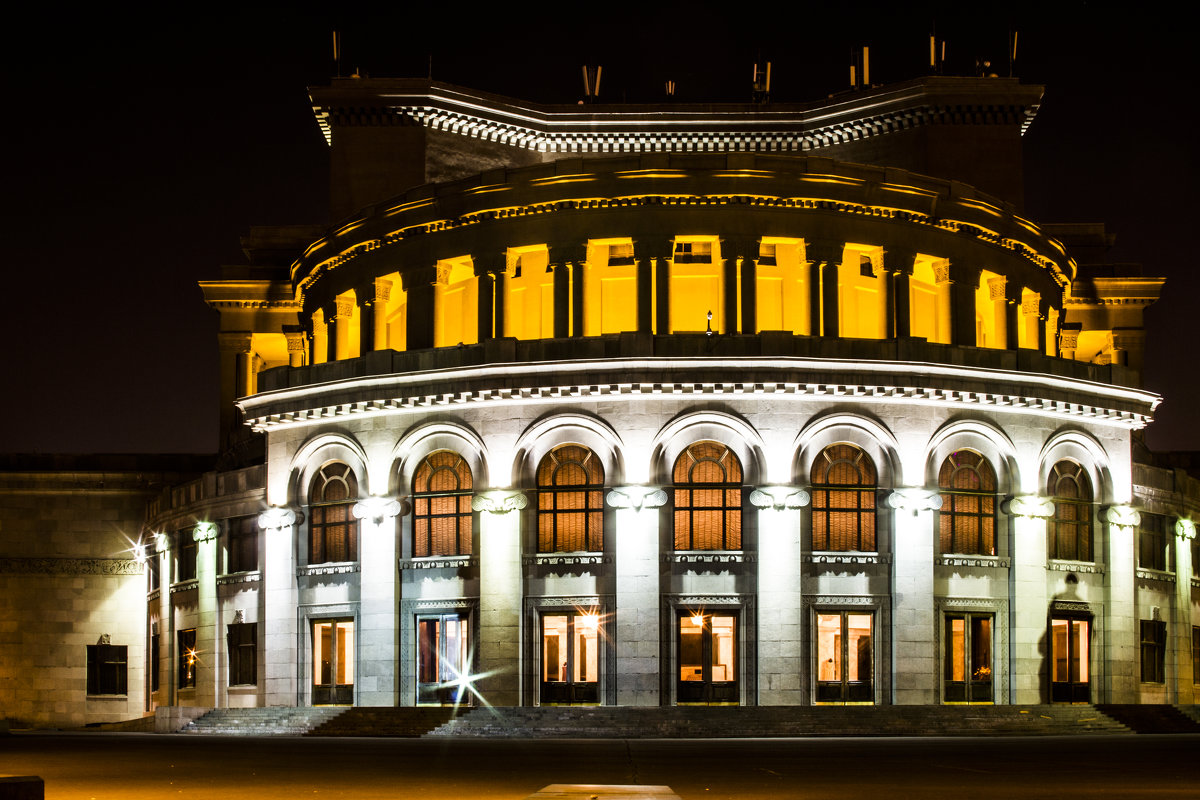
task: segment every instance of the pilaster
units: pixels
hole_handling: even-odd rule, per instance
[[[1013,497],[1002,505],[1002,511],[1012,517],[1012,547],[1009,575],[1009,697],[1012,704],[1036,704],[1050,702],[1047,690],[1049,678],[1047,670],[1049,654],[1046,649],[1048,596],[1046,573],[1048,548],[1047,533],[1047,520],[1055,514],[1053,500],[1035,495]]]
[[[615,628],[617,704],[624,706],[656,706],[660,704],[660,563],[659,509],[667,502],[667,493],[661,489],[643,486],[626,486],[613,488],[606,495],[607,504],[616,510],[616,547],[615,552],[616,592]]]
[[[935,637],[934,582],[934,512],[941,507],[941,496],[935,491],[918,488],[906,488],[893,491],[886,500],[895,511],[893,516],[895,530],[891,595],[893,635],[892,668],[892,703],[899,705],[924,705],[937,703],[938,665]]]
[[[1140,678],[1140,634],[1136,609],[1136,531],[1140,521],[1140,514],[1131,507],[1122,505],[1103,508],[1101,518],[1106,525],[1106,539],[1104,584],[1105,588],[1105,629],[1103,633],[1105,673],[1099,696],[1093,695],[1093,702],[1118,703],[1133,703],[1138,701]]]
[[[481,675],[476,684],[485,701],[496,706],[516,706],[522,704],[520,675],[522,583],[520,549],[520,514],[512,513],[525,507],[528,501],[522,493],[511,491],[490,491],[474,496],[471,507],[480,514],[480,540],[479,671]]]
[[[195,705],[216,707],[221,694],[220,687],[227,685],[227,655],[225,643],[217,627],[217,603],[216,590],[218,525],[208,521],[197,523],[192,533],[196,546],[197,606],[196,644],[197,650],[208,669],[197,670]]]
[[[351,511],[360,524],[360,590],[358,644],[358,705],[395,707],[399,698],[398,651],[398,614],[399,604],[397,571],[398,543],[397,518],[403,511],[400,501],[383,497],[372,497],[355,504]]]
[[[1180,704],[1195,704],[1197,695],[1193,673],[1192,652],[1191,584],[1196,567],[1191,558],[1193,541],[1196,535],[1195,523],[1190,519],[1178,519],[1174,527],[1174,535],[1175,593],[1170,631],[1169,653],[1173,653],[1176,695],[1171,701]]]
[[[759,705],[799,705],[807,703],[809,691],[801,682],[804,673],[803,626],[801,581],[797,580],[797,571],[801,563],[802,509],[811,502],[807,491],[788,486],[767,486],[752,491],[749,500],[758,510],[758,596],[757,600],[758,698]]]
[[[297,635],[296,536],[302,520],[299,512],[283,507],[272,507],[258,516],[259,527],[264,531],[264,551],[262,559],[264,610],[260,652],[265,663],[260,671],[265,683],[263,690],[264,704],[268,706],[295,706],[299,700],[297,677],[298,664]]]
[[[407,326],[406,337],[408,350],[428,349],[434,347],[435,305],[435,286],[437,278],[436,265],[427,268],[407,271],[401,274],[403,286],[407,295]]]

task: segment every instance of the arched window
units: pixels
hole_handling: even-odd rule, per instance
[[[692,444],[676,460],[673,471],[674,513],[675,550],[740,550],[742,546],[742,468],[735,454],[726,446],[716,442],[706,441]]]
[[[1053,497],[1055,510],[1052,528],[1050,532],[1050,557],[1056,559],[1091,561],[1093,557],[1092,536],[1092,507],[1093,493],[1088,475],[1078,463],[1060,460],[1052,469],[1048,482],[1048,493]]]
[[[309,564],[329,562],[352,561],[357,558],[357,522],[352,518],[351,509],[358,498],[357,480],[349,465],[339,462],[332,462],[323,466],[313,479],[309,492],[310,514],[310,537]]]
[[[422,459],[415,472],[413,482],[413,557],[471,555],[473,546],[472,538],[473,524],[471,503],[473,486],[470,467],[460,455],[451,451],[437,451]]]
[[[569,444],[556,447],[544,457],[539,465],[536,476],[538,491],[538,552],[599,551],[603,549],[603,499],[604,471],[599,459],[591,450],[580,445]]]
[[[810,475],[812,498],[812,549],[836,551],[876,551],[875,521],[876,515],[875,506],[876,472],[870,457],[858,447],[848,444],[837,444],[825,448],[814,461]]]
[[[995,528],[996,478],[994,470],[984,457],[972,451],[960,450],[950,454],[942,464],[939,474],[939,488],[941,492],[942,506],[939,516],[939,552],[949,554],[996,555]]]

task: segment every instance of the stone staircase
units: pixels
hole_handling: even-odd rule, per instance
[[[450,707],[353,707],[309,730],[306,735],[317,736],[419,737],[453,719],[457,710]],[[463,713],[468,709],[460,709]]]
[[[1121,723],[1136,733],[1163,733],[1167,734],[1186,733],[1200,733],[1200,722],[1180,709],[1170,705],[1144,704],[1104,704],[1096,706],[1098,710]]]
[[[184,726],[178,733],[260,736],[301,735],[349,710],[344,707],[265,707],[261,708],[223,708],[215,709]]]
[[[927,736],[1066,735],[1128,733],[1130,729],[1089,705],[982,706],[920,706],[678,707],[630,708],[594,707],[474,708],[430,731],[429,736],[517,738],[710,738],[845,736]]]

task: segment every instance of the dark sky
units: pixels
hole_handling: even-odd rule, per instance
[[[1200,371],[1191,355],[1200,343],[1188,304],[1200,291],[1189,238],[1197,214],[1192,93],[1195,65],[1181,25],[1077,2],[967,16],[906,4],[903,12],[847,3],[839,14],[821,4],[653,4],[636,20],[604,12],[614,4],[504,4],[503,9],[475,11],[462,4],[425,4],[433,10],[372,11],[368,4],[343,12],[189,6],[142,16],[110,8],[25,18],[10,28],[5,55],[8,161],[2,339],[6,344],[6,379],[0,397],[0,452],[208,452],[216,449],[216,314],[204,306],[196,281],[215,278],[220,263],[240,263],[239,237],[252,225],[325,222],[328,153],[311,113],[305,89],[332,76],[331,30],[343,31],[343,74],[359,67],[375,76],[425,76],[484,90],[545,102],[574,102],[581,93],[580,65],[603,64],[602,101],[655,101],[668,77],[676,82],[680,101],[745,101],[754,60],[772,60],[774,100],[808,102],[843,88],[852,46],[871,46],[873,83],[902,80],[923,74],[931,27],[948,40],[949,69],[964,75],[981,55],[1007,74],[1006,43],[1010,27],[1019,30],[1018,76],[1047,86],[1041,110],[1026,137],[1027,214],[1036,221],[1105,221],[1118,236],[1113,260],[1142,262],[1147,273],[1169,277],[1162,300],[1149,311],[1147,386],[1166,397],[1146,438],[1154,449],[1200,449]],[[596,8],[593,17],[568,9]]]

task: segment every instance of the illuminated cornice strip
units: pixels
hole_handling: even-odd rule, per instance
[[[989,408],[1015,413],[1134,429],[1144,428],[1160,398],[1152,393],[1084,381],[1034,374],[910,362],[859,361],[855,362],[803,358],[692,359],[680,358],[569,362],[541,362],[448,369],[349,380],[267,392],[236,401],[254,431],[322,423],[333,417],[480,404],[505,405],[651,395],[729,395],[780,394],[821,401],[845,397],[861,403],[896,403],[955,408]],[[1030,387],[1030,395],[1002,394],[904,385],[796,381],[722,382],[666,381],[599,382],[582,385],[545,383],[545,379],[561,373],[565,379],[580,374],[608,373],[629,377],[641,371],[656,375],[678,372],[722,371],[734,376],[751,371],[788,373],[808,370],[820,375],[840,370],[860,376],[918,375],[956,380],[997,381]],[[493,378],[510,382],[529,378],[530,384],[430,394],[404,391],[407,386],[426,390],[431,382],[454,386]],[[1119,410],[1089,403],[1073,403],[1037,396],[1049,389],[1087,395],[1093,400],[1108,400],[1145,405],[1146,413]],[[373,398],[330,404],[321,400],[325,394],[368,396]],[[310,402],[304,409],[270,413],[271,405]]]

